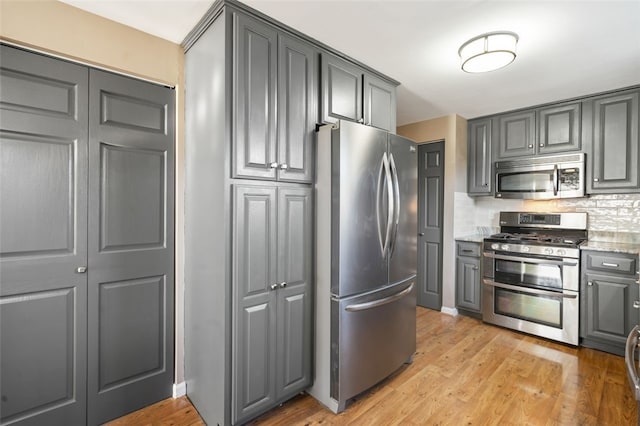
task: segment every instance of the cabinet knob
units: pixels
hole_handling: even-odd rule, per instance
[[[599,178],[593,178],[594,183],[595,182],[599,182]]]
[[[86,273],[87,269],[87,267],[85,266],[80,266],[82,267],[78,267],[75,269],[75,273],[82,274]]]
[[[278,284],[272,284],[270,287],[271,290],[273,291],[278,289]]]
[[[474,270],[478,270],[479,268],[476,266],[475,265],[472,269]]]
[[[529,144],[528,147],[530,149],[534,148],[533,147],[533,144]]]
[[[278,168],[278,164],[277,162],[274,162],[270,163],[269,167],[272,169],[274,169]]]
[[[589,286],[593,286],[593,282],[592,281],[588,281],[587,284]]]
[[[280,288],[286,288],[287,284],[287,282],[282,282],[279,284]]]
[[[541,143],[540,142],[539,147],[544,147],[544,145],[545,144]]]
[[[423,232],[421,232],[417,234],[419,235],[417,236],[421,236],[421,237],[425,235]]]
[[[285,163],[284,163],[280,165],[280,169],[282,170],[286,170],[288,169],[288,165]]]
[[[361,124],[364,124],[364,118],[360,118],[357,122]]]
[[[640,309],[640,301],[634,301],[633,304],[633,308],[638,309]]]

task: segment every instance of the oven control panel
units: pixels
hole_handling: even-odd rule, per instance
[[[485,249],[490,249],[496,251],[516,253],[520,253],[568,258],[579,258],[579,248],[562,248],[536,245],[514,244],[509,244],[493,242],[485,243]]]

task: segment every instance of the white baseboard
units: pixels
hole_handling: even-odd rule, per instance
[[[183,396],[186,395],[186,381],[185,383],[184,381],[179,383],[173,384],[173,398],[178,398]]]
[[[441,312],[445,314],[453,316],[457,316],[458,314],[458,310],[455,308],[451,308],[443,306],[441,308]]]

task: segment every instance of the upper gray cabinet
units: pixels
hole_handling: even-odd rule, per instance
[[[581,102],[575,102],[567,103],[501,115],[494,118],[495,124],[494,128],[498,160],[519,157],[560,153],[581,150],[581,135],[580,131],[581,115]]]
[[[396,129],[396,85],[375,76],[355,64],[328,53],[323,53],[321,61],[322,91],[322,122],[333,123],[340,119],[357,122],[376,127],[395,133]]]
[[[640,179],[638,170],[640,166],[639,137],[639,90],[632,91],[620,92],[591,99],[584,102],[584,137],[588,146],[587,187],[587,192],[593,194],[601,193],[640,192]]]
[[[492,182],[492,165],[491,128],[492,120],[489,118],[469,121],[468,128],[468,156],[467,191],[469,195],[490,195],[493,189]]]
[[[234,37],[233,50],[234,59],[233,63],[234,105],[233,133],[234,137],[232,171],[233,177],[240,177],[300,182],[311,182],[313,174],[312,166],[313,136],[317,112],[316,91],[317,82],[316,61],[317,53],[312,46],[291,36],[284,35],[270,25],[239,13],[234,13],[233,18]]]

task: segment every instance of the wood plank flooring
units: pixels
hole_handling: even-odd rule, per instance
[[[417,351],[413,363],[402,368],[388,379],[356,398],[342,414],[335,415],[307,395],[300,395],[254,420],[251,425],[508,425],[638,425],[635,400],[628,384],[623,358],[587,348],[575,348],[492,326],[467,317],[452,317],[436,311],[417,308]],[[200,425],[204,424],[186,398],[166,400],[112,422],[110,426],[133,425]]]

